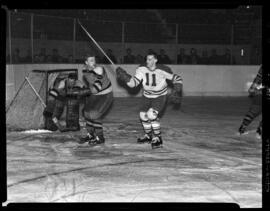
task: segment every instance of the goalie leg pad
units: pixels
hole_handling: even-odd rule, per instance
[[[79,102],[78,100],[74,98],[71,98],[67,100],[67,104],[66,117],[66,122],[67,128],[78,128],[79,130]]]
[[[53,99],[54,100],[49,100],[46,107],[43,112],[43,115],[46,117],[52,117],[55,106],[55,102],[57,102]]]
[[[52,118],[56,117],[58,120],[59,120],[63,112],[65,104],[64,102],[60,100],[56,100],[55,106],[53,112]]]

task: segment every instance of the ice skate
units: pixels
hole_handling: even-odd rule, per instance
[[[105,138],[102,136],[97,136],[93,138],[89,141],[88,145],[89,144],[91,146],[99,145],[100,144],[104,144],[105,142]]]
[[[144,135],[144,136],[137,139],[137,143],[141,144],[146,143],[151,143],[151,136],[147,134]]]
[[[95,138],[89,134],[85,135],[87,136],[83,136],[79,138],[79,142],[77,143],[82,144],[88,142],[90,142]]]
[[[239,136],[246,135],[248,134],[248,130],[247,132],[246,129],[241,125],[239,129],[238,130],[237,134],[235,135]]]
[[[153,137],[151,143],[152,149],[158,148],[162,148],[163,147],[162,144],[163,144],[161,136],[155,136],[157,137]]]
[[[256,137],[257,139],[261,139],[262,137],[262,132],[261,127],[258,127],[256,131]]]

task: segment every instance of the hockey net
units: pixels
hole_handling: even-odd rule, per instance
[[[33,129],[39,129],[44,128],[44,122],[43,111],[45,107],[47,100],[47,95],[48,91],[53,85],[55,81],[63,78],[67,77],[70,72],[74,72],[77,73],[77,69],[57,69],[55,70],[34,70],[27,75],[28,82],[26,78],[21,85],[21,86],[10,103],[6,110],[6,127],[8,131],[19,131]],[[37,95],[33,89],[34,88],[40,97],[40,99]],[[33,88],[29,85],[28,81],[30,82]]]

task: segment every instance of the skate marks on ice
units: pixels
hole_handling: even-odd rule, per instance
[[[240,140],[233,140],[229,134],[238,126],[239,118],[233,117],[225,117],[209,121],[209,117],[195,118],[188,116],[180,115],[174,118],[174,122],[169,122],[165,117],[162,121],[164,148],[152,150],[150,144],[137,144],[136,140],[143,130],[135,117],[128,121],[118,120],[109,117],[104,124],[106,143],[102,146],[91,147],[87,145],[78,145],[76,140],[79,133],[55,133],[42,136],[35,135],[31,137],[21,136],[21,141],[17,135],[8,135],[8,197],[10,201],[25,202],[33,201],[48,202],[101,202],[105,201],[136,202],[236,202],[242,207],[261,207],[260,148],[260,142],[253,140],[249,137],[244,137]]]

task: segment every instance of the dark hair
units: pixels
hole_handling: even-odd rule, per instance
[[[97,57],[93,54],[88,53],[88,55],[87,53],[84,57],[84,61],[85,61],[90,57]]]
[[[157,54],[153,51],[151,53],[150,51],[147,55],[147,56],[151,55],[154,56],[155,60],[156,59],[158,58]]]

